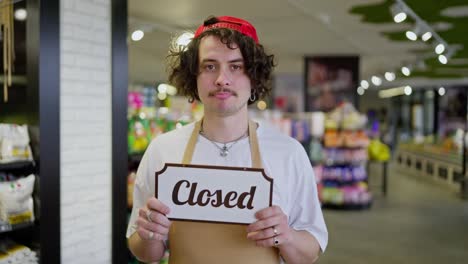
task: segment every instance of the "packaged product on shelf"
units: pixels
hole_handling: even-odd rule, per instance
[[[374,140],[371,140],[369,145],[368,148],[368,153],[369,157],[371,160],[380,161],[388,161],[390,158],[390,151],[389,147],[377,139],[372,139]]]
[[[0,246],[1,250],[0,253],[0,264],[34,264],[39,262],[36,252],[33,251],[29,248],[23,245],[17,243],[9,239],[0,240]]]
[[[142,153],[146,149],[148,145],[151,140],[151,131],[149,121],[148,119],[144,118],[139,114],[136,114],[131,117],[128,124],[129,128],[128,133],[128,145],[129,153]]]
[[[307,142],[309,142],[310,136],[310,132],[308,123],[306,121],[298,120],[295,120],[291,121],[291,136],[297,140],[302,143]]]
[[[343,146],[344,142],[344,139],[341,133],[340,133],[336,130],[328,130],[325,132],[324,139],[324,143],[325,147],[331,147],[331,148],[335,147],[339,147]]]
[[[322,197],[323,201],[325,204],[342,205],[344,202],[344,194],[342,190],[334,187],[323,187],[322,192]]]
[[[363,129],[367,122],[367,118],[365,115],[361,114],[356,110],[352,104],[348,103],[342,103],[337,107],[326,115],[325,126],[326,129],[333,129],[354,130]]]
[[[353,107],[353,111],[352,111],[345,115],[344,116],[342,123],[342,128],[348,130],[354,130],[363,129],[366,124],[367,120],[366,116],[358,113]]]
[[[34,187],[35,175],[33,174],[15,181],[4,182],[0,182],[0,223],[12,225],[19,224],[26,222],[30,222],[34,221],[33,199],[32,195]]]
[[[322,138],[324,134],[325,130],[325,114],[322,112],[313,112],[312,111],[310,120],[311,128],[311,135],[314,137],[318,138]]]
[[[0,163],[6,163],[18,161],[32,161],[33,159],[31,149],[29,144],[30,140],[27,125],[7,124],[0,124]]]
[[[309,145],[309,159],[313,162],[311,163],[317,164],[324,161],[325,157],[324,156],[324,152],[322,146],[319,139],[315,138],[312,138]]]
[[[132,208],[133,204],[133,195],[134,185],[136,177],[136,173],[133,171],[131,172],[130,172],[127,178],[127,204],[128,208]]]

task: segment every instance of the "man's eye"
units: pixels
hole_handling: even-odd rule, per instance
[[[240,65],[233,65],[231,66],[233,70],[241,70],[242,68],[242,66]]]
[[[205,64],[204,69],[205,69],[210,71],[215,70],[216,67],[214,65],[210,64],[206,65]]]

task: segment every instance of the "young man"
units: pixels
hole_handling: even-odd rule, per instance
[[[267,55],[258,40],[255,28],[247,21],[235,17],[210,17],[198,28],[192,41],[185,50],[172,50],[169,79],[190,101],[199,100],[204,104],[204,119],[158,137],[149,145],[138,170],[134,194],[134,205],[127,233],[130,248],[133,254],[143,261],[159,261],[169,243],[171,263],[303,263],[312,263],[317,260],[319,253],[324,251],[328,241],[328,235],[319,203],[314,175],[308,158],[303,148],[298,142],[263,125],[249,121],[247,106],[266,95],[270,90],[269,83],[274,65],[273,55]],[[263,168],[268,176],[274,179],[273,194],[273,206],[261,210],[256,213],[257,221],[247,226],[224,224],[190,223],[178,221],[171,222],[166,216],[171,210],[154,197],[154,174],[168,163],[176,163]],[[238,237],[240,241],[234,242],[232,237]]]

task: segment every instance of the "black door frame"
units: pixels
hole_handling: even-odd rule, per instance
[[[38,120],[39,130],[39,163],[40,213],[41,217],[39,226],[40,256],[40,263],[57,264],[61,262],[60,241],[60,0],[54,0],[42,1],[38,0],[30,0],[25,4],[28,12],[26,45],[27,53],[27,67],[28,89],[27,97],[29,112],[32,120]]]
[[[127,0],[113,0],[111,9],[112,27],[111,33],[112,49],[112,144],[112,263],[125,263],[128,261],[127,252],[126,234],[127,218],[127,177],[128,165],[127,132],[127,104],[128,82],[128,58],[127,35]]]

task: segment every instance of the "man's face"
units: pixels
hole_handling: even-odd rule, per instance
[[[245,72],[244,61],[240,49],[235,46],[235,49],[230,49],[216,37],[212,36],[206,36],[200,41],[199,50],[199,73],[197,80],[198,93],[201,101],[204,105],[206,115],[210,113],[220,116],[228,116],[247,111],[247,103],[250,96],[251,88],[251,83],[249,78]]]

